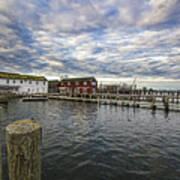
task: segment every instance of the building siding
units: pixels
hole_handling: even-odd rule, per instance
[[[77,79],[72,79],[62,80],[59,84],[60,93],[63,93],[68,95],[72,95],[89,94],[95,94],[97,91],[97,82],[95,78],[84,78],[84,81],[82,77],[79,81],[78,77]]]
[[[0,86],[19,87],[18,88],[17,90],[12,91],[13,93],[22,94],[28,94],[43,93],[47,93],[48,91],[48,82],[44,80],[45,81],[38,80],[24,79],[26,80],[22,79],[12,79],[4,78],[0,78]],[[9,81],[9,83],[6,82]]]

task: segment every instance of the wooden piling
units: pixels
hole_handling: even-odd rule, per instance
[[[180,103],[179,102],[179,96],[177,94],[176,100],[176,104]]]
[[[134,97],[133,102],[133,107],[136,107],[136,97]]]
[[[174,98],[175,100],[174,96],[174,92],[172,95],[171,102],[172,103],[174,104]]]
[[[121,106],[124,106],[125,104],[123,100],[121,103]]]
[[[2,138],[3,140],[2,135],[2,130],[1,126],[2,118],[2,109],[0,106],[0,180],[2,180]]]
[[[151,106],[152,110],[156,110],[156,97],[154,95],[152,98],[152,102]]]
[[[165,111],[169,111],[169,98],[167,97],[165,97],[163,101],[164,105],[164,107]]]
[[[98,104],[100,107],[100,96],[96,97],[98,98]],[[102,101],[102,100],[101,99],[101,101]]]
[[[41,178],[41,140],[42,132],[40,124],[38,123],[34,120],[28,120],[30,119],[26,120],[23,120],[17,121],[11,124],[6,127],[6,140],[8,156],[8,168],[9,180],[40,180]]]

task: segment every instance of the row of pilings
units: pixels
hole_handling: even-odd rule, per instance
[[[92,99],[108,99],[125,100],[134,101],[138,101],[153,102],[151,101],[166,103],[164,104],[171,103],[175,104],[173,103],[179,104],[180,102],[180,91],[155,91],[155,90],[150,92],[150,91],[145,92],[140,90],[135,90],[137,91],[130,91],[132,92],[127,94],[111,93],[105,93],[87,94],[77,94],[69,95],[67,94],[64,96],[71,97],[87,98]],[[57,96],[61,96],[61,94],[57,94]]]
[[[179,99],[173,100],[173,102],[172,104],[172,99],[169,98],[164,96],[160,98],[155,96],[148,96],[126,95],[116,96],[109,94],[88,95],[74,96],[62,96],[57,94],[55,95],[49,95],[48,97],[49,99],[60,100],[64,100],[78,102],[98,103],[100,105],[112,105],[139,108],[144,108],[156,110],[162,110],[169,111],[169,110],[173,111],[180,112],[180,108],[179,103],[180,103]]]
[[[120,94],[136,95],[147,95],[162,96],[180,96],[180,90],[160,90],[148,89],[144,88],[146,89],[142,89],[128,90],[124,89],[117,91],[108,91],[98,90],[98,93],[103,94],[118,94],[122,95]]]
[[[135,97],[133,98],[137,97],[141,98],[141,97],[145,99],[147,97],[155,97],[162,98],[167,97],[173,101],[173,99],[180,99],[180,90],[164,90],[142,89],[138,89],[134,90],[130,90],[112,91],[106,91],[98,90],[98,92],[94,94],[84,94],[86,93],[80,94],[62,94],[63,95],[74,97],[91,97],[98,98],[96,97],[105,98],[110,98],[112,99],[120,97],[128,97],[126,96]]]

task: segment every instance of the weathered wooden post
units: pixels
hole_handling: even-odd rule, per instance
[[[139,103],[141,100],[141,95],[138,95],[137,100]]]
[[[169,98],[167,97],[165,97],[163,101],[164,105],[164,107],[165,111],[169,111]]]
[[[97,96],[98,100],[98,104],[100,107],[100,95]],[[101,99],[101,101],[102,101],[102,100]]]
[[[137,98],[137,102],[136,107],[140,107],[141,97],[141,93],[140,93]]]
[[[2,135],[1,123],[2,119],[2,109],[0,106],[0,180],[2,180],[2,138],[3,140]]]
[[[133,107],[136,107],[136,95],[133,100]]]
[[[41,178],[41,142],[42,130],[40,124],[34,120],[28,120],[23,120],[17,121],[11,124],[6,127],[6,138],[8,157],[8,168],[9,180],[40,180]]]
[[[177,92],[176,103],[177,105],[179,102],[179,96]]]
[[[174,93],[171,100],[171,101],[174,105]]]
[[[124,106],[125,104],[123,100],[121,103],[121,106]]]
[[[152,105],[151,106],[152,110],[156,110],[156,97],[153,96],[152,99]]]

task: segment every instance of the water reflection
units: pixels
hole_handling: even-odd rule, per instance
[[[164,114],[165,119],[167,119],[169,114],[169,111],[165,111]]]
[[[43,157],[43,167],[42,180],[58,179],[71,180],[90,180],[95,179],[99,180],[134,179],[150,179],[154,180],[159,179],[167,180],[172,179],[179,179],[180,165],[180,128],[179,113],[171,112],[167,115],[162,111],[153,111],[144,109],[136,108],[119,107],[106,105],[100,105],[87,103],[60,101],[53,101],[44,102],[28,102],[24,103],[20,101],[13,101],[4,109],[3,128],[8,124],[16,120],[28,118],[33,118],[39,121],[43,128],[43,145],[42,149]],[[5,154],[3,154],[5,167],[6,167]],[[5,169],[5,175],[7,179],[7,173]]]

